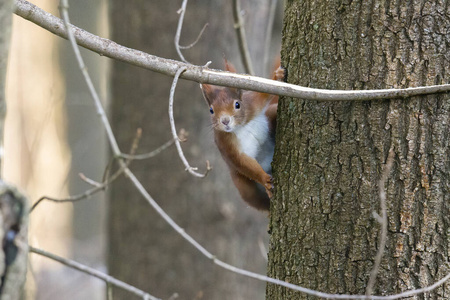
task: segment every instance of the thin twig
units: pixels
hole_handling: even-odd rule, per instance
[[[142,130],[143,129],[139,128],[136,130],[136,134],[133,140],[130,150],[130,155],[134,155],[136,152],[139,145],[140,140],[142,136]]]
[[[379,241],[379,248],[377,253],[375,257],[373,269],[371,271],[368,283],[366,289],[366,295],[371,296],[376,279],[384,252],[386,244],[387,239],[388,223],[387,215],[386,196],[385,186],[391,170],[393,163],[395,153],[392,148],[389,153],[387,161],[384,167],[384,170],[380,179],[379,184],[379,192],[380,204],[381,216],[377,216],[381,224],[381,229]]]
[[[181,147],[180,141],[177,135],[173,112],[174,93],[176,88],[179,77],[186,69],[182,67],[177,72],[174,77],[174,79],[170,90],[169,103],[169,108],[168,110],[171,129],[174,141],[180,158],[185,166],[186,170],[193,175],[199,177],[205,177],[211,169],[209,162],[210,161],[206,161],[207,170],[203,174],[196,172],[197,168],[191,167],[185,156]]]
[[[46,196],[44,196],[38,199],[32,206],[30,210],[30,214],[42,201],[46,200],[59,203],[76,202],[88,198],[94,194],[103,190],[110,184],[114,181],[124,172],[124,168],[121,168],[118,170],[110,177],[105,181],[99,185],[82,193],[64,198],[57,198]]]
[[[108,285],[112,285],[116,287],[120,288],[140,297],[146,297],[152,300],[160,300],[152,295],[135,287],[97,270],[84,265],[72,260],[60,257],[56,255],[35,247],[29,246],[29,251],[36,254],[46,257],[53,260],[94,277],[98,278],[105,282]]]
[[[255,75],[252,64],[246,36],[245,32],[244,23],[241,13],[240,4],[240,0],[232,0],[233,10],[234,26],[236,33],[242,62],[246,73],[251,75]]]
[[[104,190],[124,172],[123,168],[119,168],[111,177],[107,178],[104,175],[104,180],[100,183],[88,178],[82,173],[79,174],[82,180],[95,187],[82,193],[64,198],[56,198],[47,196],[43,196],[34,203],[30,210],[30,213],[44,200],[60,203],[75,202],[88,198],[92,195],[100,191]],[[130,152],[129,156],[133,159],[134,154],[137,149],[141,135],[141,131],[142,130],[138,129],[136,135],[130,148]],[[109,174],[110,162],[105,170],[105,174]],[[131,160],[127,158],[126,166],[129,166]],[[162,150],[158,152],[159,154]]]
[[[181,78],[198,82],[230,87],[309,100],[326,101],[362,101],[397,98],[405,98],[413,96],[447,92],[450,92],[450,84],[438,85],[400,89],[361,90],[357,91],[336,90],[314,89],[272,80],[260,77],[239,74],[209,69],[203,66],[196,66],[173,60],[161,58],[144,52],[122,46],[110,40],[96,36],[78,27],[71,26],[75,31],[77,42],[83,47],[104,56],[173,77],[180,66],[188,69],[179,77]],[[63,38],[67,38],[67,33],[61,20],[36,6],[24,0],[16,0],[16,14],[30,21]]]
[[[114,157],[110,157],[106,166],[103,173],[102,178],[102,182],[105,182],[110,175],[109,175],[111,172],[111,170],[115,161],[118,158]]]
[[[178,12],[180,16],[179,17],[177,29],[174,40],[175,47],[178,54],[181,60],[182,61],[186,63],[188,63],[188,62],[184,57],[180,49],[179,41],[180,41],[181,32],[183,24],[184,17],[188,0],[183,0],[182,5],[182,6],[178,11]]]
[[[133,154],[135,155],[122,153],[118,157],[123,158],[129,160],[142,160],[154,157],[172,145],[176,141],[173,138],[168,141],[156,149],[150,152],[141,154]]]
[[[182,49],[189,49],[196,45],[202,36],[205,30],[209,25],[209,23],[206,23],[203,27],[195,40],[195,41],[190,44],[186,46],[183,46],[179,45],[179,48]]]
[[[87,177],[82,173],[80,173],[78,174],[81,179],[87,183],[95,187],[101,187],[102,185],[102,183],[98,182]]]

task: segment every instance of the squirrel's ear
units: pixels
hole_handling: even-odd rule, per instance
[[[224,56],[225,70],[230,72],[237,73],[236,69],[235,68],[232,64],[228,62],[226,58]]]
[[[228,62],[226,58],[224,56],[225,70],[233,73],[237,73],[236,68],[232,64]],[[241,93],[242,93],[240,89],[232,88],[228,88],[234,95],[234,97],[240,99],[241,97]]]
[[[229,92],[230,97],[234,99],[241,99],[242,95],[242,90],[237,88],[227,88],[227,89]]]
[[[212,103],[214,99],[216,93],[216,89],[214,86],[207,84],[200,84],[200,87],[202,91],[203,96],[208,106],[210,106]]]

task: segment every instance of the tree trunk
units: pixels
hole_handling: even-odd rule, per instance
[[[276,147],[274,160],[275,196],[271,207],[269,261],[268,275],[320,291],[332,293],[364,294],[379,246],[380,225],[372,215],[380,210],[378,187],[382,169],[391,148],[395,152],[394,164],[386,185],[387,191],[388,229],[387,242],[373,294],[386,295],[431,285],[450,272],[449,246],[450,242],[450,161],[450,101],[449,92],[434,95],[378,101],[356,102],[322,102],[285,98],[280,100]],[[282,49],[282,62],[288,68],[288,82],[310,87],[348,90],[410,87],[448,83],[450,79],[450,24],[448,4],[442,2],[418,1],[333,1],[288,1],[285,10]],[[306,295],[273,285],[267,285],[267,299],[306,299]],[[414,299],[450,299],[450,284],[446,283],[431,293],[414,297]]]
[[[156,201],[190,234],[211,252],[227,262],[263,273],[266,268],[266,261],[259,249],[260,240],[267,241],[267,216],[247,206],[240,198],[231,181],[227,168],[214,144],[214,139],[210,124],[209,110],[203,99],[198,84],[180,80],[175,93],[174,111],[177,129],[185,128],[189,133],[188,141],[181,144],[191,165],[199,168],[199,172],[205,171],[205,160],[210,160],[213,169],[205,179],[198,179],[187,173],[173,146],[155,158],[131,163],[131,168],[147,188]],[[202,256],[167,225],[139,194],[126,178],[113,183],[109,217],[109,268],[112,275],[166,300],[175,292],[183,299],[262,299],[264,295],[264,284],[220,269]],[[142,153],[153,149],[171,139],[168,117],[168,98],[172,79],[115,61],[112,66],[112,116],[113,128],[123,151],[128,151],[138,127],[144,129],[138,152]],[[111,38],[118,43],[164,57],[178,59],[173,42],[182,1],[128,1],[116,0],[111,2]],[[185,17],[180,44],[185,45],[193,43],[205,22],[210,24],[196,46],[182,51],[187,60],[202,66],[211,60],[213,68],[223,68],[223,54],[241,70],[239,57],[235,54],[238,49],[232,23],[231,2],[217,1],[189,1]],[[247,32],[252,47],[264,39],[264,32]],[[258,14],[262,1],[252,1],[254,10],[247,10],[248,15]],[[117,290],[114,295],[119,299],[131,299],[129,295]]]
[[[0,239],[1,243],[0,252],[0,299],[16,300],[21,298],[23,294],[23,287],[26,276],[28,252],[27,250],[28,218],[28,200],[14,187],[6,183],[1,178],[0,182]],[[3,137],[6,109],[5,85],[7,64],[10,44],[12,21],[13,1],[9,0],[0,2],[0,42],[0,147],[1,151],[0,156],[0,171],[2,168],[3,164]],[[2,173],[0,177],[3,178]]]
[[[2,246],[0,249],[0,300],[18,300],[23,298],[23,288],[25,281],[28,263],[28,211],[29,209],[28,200],[17,188],[6,183],[0,180],[0,241],[2,241]]]

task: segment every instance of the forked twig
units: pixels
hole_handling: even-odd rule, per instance
[[[196,45],[202,36],[204,32],[209,25],[209,23],[206,23],[202,28],[196,39],[191,44],[184,46],[179,45],[179,48],[182,49],[189,49]]]
[[[105,179],[100,183],[88,178],[82,173],[79,174],[80,178],[86,182],[95,187],[82,193],[64,198],[57,198],[46,196],[39,198],[32,206],[30,210],[30,214],[42,201],[46,200],[59,203],[75,202],[86,199],[96,193],[106,189],[110,184],[120,177],[124,170],[123,168],[119,168],[113,175]],[[132,157],[137,149],[138,145],[141,135],[141,130],[138,129],[130,150],[130,157]],[[109,163],[105,172],[109,174]],[[126,166],[130,164],[131,160],[127,159]],[[160,153],[161,151],[157,152]]]
[[[170,139],[165,143],[151,152],[140,154],[129,154],[121,153],[118,157],[123,158],[129,160],[142,160],[154,157],[162,152],[169,147],[174,144],[175,140],[176,139]]]
[[[76,202],[81,200],[86,199],[100,191],[104,190],[107,186],[113,182],[124,172],[124,168],[119,168],[114,174],[101,184],[96,184],[94,188],[89,189],[82,193],[64,198],[57,198],[46,196],[40,198],[31,206],[30,213],[43,201],[46,200],[59,203]]]
[[[178,12],[180,16],[178,22],[177,28],[174,40],[175,47],[178,54],[181,60],[186,63],[189,63],[184,57],[180,49],[188,49],[192,47],[198,42],[207,26],[208,26],[208,23],[205,24],[194,42],[187,46],[180,46],[179,42],[180,40],[183,23],[187,5],[187,0],[183,0],[182,5],[182,7],[176,12]]]

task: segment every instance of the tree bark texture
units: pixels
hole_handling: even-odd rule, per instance
[[[231,181],[228,170],[215,145],[208,107],[204,101],[197,83],[187,82],[180,80],[175,92],[174,111],[177,129],[185,128],[189,133],[188,141],[181,145],[191,165],[199,168],[199,172],[205,171],[205,160],[210,160],[213,169],[205,179],[196,178],[187,173],[173,146],[155,158],[132,162],[131,168],[156,200],[181,226],[207,249],[225,261],[263,274],[266,269],[266,262],[259,248],[259,241],[267,241],[267,219],[265,215],[247,206],[240,198]],[[108,261],[110,274],[164,299],[168,299],[175,292],[183,299],[260,299],[264,297],[264,284],[220,269],[200,254],[161,219],[127,179],[123,177],[112,185],[109,218],[109,242]],[[142,128],[143,132],[138,151],[142,153],[152,150],[171,139],[168,114],[168,99],[172,79],[115,61],[112,66],[111,107],[113,129],[123,152],[128,150],[138,127]],[[128,1],[116,0],[110,2],[111,27],[111,39],[121,44],[167,58],[178,59],[173,42],[177,26],[181,1]],[[232,19],[231,3],[222,1],[200,1],[190,0],[187,7],[180,44],[188,45],[194,41],[205,23],[210,23],[203,36],[193,48],[181,50],[188,61],[202,66],[211,60],[213,68],[223,68],[223,55],[241,71]],[[264,32],[247,32],[252,42],[264,41]],[[131,299],[129,294],[114,290],[117,299]],[[259,0],[251,2],[256,11],[263,6]],[[253,16],[254,11],[246,9],[246,16]],[[256,72],[261,72],[263,66],[259,65]],[[255,47],[252,43],[250,49],[252,54]],[[252,22],[246,17],[247,25]]]
[[[385,295],[418,288],[433,284],[450,272],[450,149],[450,95],[446,93],[426,96],[378,101],[330,103],[285,98],[280,100],[277,133],[277,141],[274,160],[275,196],[271,207],[269,259],[268,275],[323,292],[336,293],[364,294],[379,245],[380,225],[373,216],[373,212],[380,212],[378,186],[382,170],[390,149],[395,152],[394,163],[387,182],[388,237],[373,294]],[[450,7],[446,1],[338,1],[287,1],[286,3],[282,47],[282,63],[288,68],[288,82],[310,87],[333,89],[362,89],[399,88],[448,83],[450,79]],[[267,285],[267,299],[300,299],[313,298],[278,286]],[[416,296],[410,299],[450,299],[450,282],[430,293]]]
[[[0,249],[0,300],[17,300],[22,299],[23,293],[23,288],[26,276],[28,259],[28,213],[29,207],[27,198],[16,188],[0,180],[0,241],[2,241],[2,246]]]

